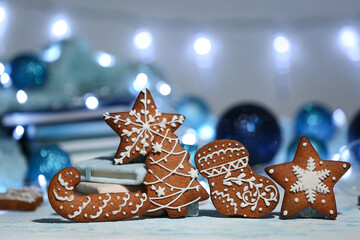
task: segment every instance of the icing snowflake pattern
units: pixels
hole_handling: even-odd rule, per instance
[[[301,192],[305,191],[305,194],[308,201],[313,204],[316,199],[316,193],[326,194],[330,193],[329,187],[325,185],[322,181],[326,179],[330,174],[330,170],[324,169],[319,171],[315,171],[316,165],[314,159],[310,157],[307,161],[306,169],[302,169],[300,166],[294,165],[292,170],[298,180],[290,187],[290,192],[295,193]]]
[[[144,88],[141,92],[135,103],[133,108],[130,112],[118,113],[106,113],[103,115],[106,122],[119,134],[122,139],[117,153],[114,159],[115,164],[122,164],[140,156],[147,156],[150,152],[152,148],[151,143],[153,143],[154,137],[161,133],[165,133],[167,129],[172,129],[174,132],[185,120],[184,116],[176,114],[166,114],[159,112],[148,90]],[[156,145],[155,151],[158,151],[160,146]]]

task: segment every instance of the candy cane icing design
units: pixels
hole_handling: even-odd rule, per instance
[[[180,146],[178,137],[168,129],[164,135],[160,134],[155,137],[153,145],[153,151],[148,157],[145,162],[148,168],[148,173],[145,177],[144,183],[147,188],[147,193],[149,197],[151,205],[150,213],[165,209],[171,218],[184,216],[187,212],[187,206],[195,202],[204,200],[208,198],[208,195],[206,191],[197,180],[198,176],[198,172],[193,168],[189,162],[189,153]]]
[[[140,93],[131,111],[130,112],[112,113],[106,113],[103,115],[106,122],[122,139],[114,159],[115,164],[122,164],[130,161],[140,156],[147,156],[152,149],[152,144],[155,136],[163,135],[168,130],[175,131],[185,120],[184,116],[177,114],[168,114],[159,112],[150,93],[147,89],[143,89]]]
[[[211,191],[211,198],[216,209],[223,214],[228,215],[240,215],[246,217],[261,217],[270,213],[276,206],[278,202],[278,190],[276,186],[270,179],[256,174],[248,164],[249,160],[249,156],[248,152],[242,144],[233,140],[218,140],[204,146],[196,153],[195,160],[196,165],[202,175],[208,179]]]
[[[119,220],[140,215],[146,212],[150,207],[150,203],[148,197],[145,193],[114,193],[94,194],[90,194],[82,196],[76,196],[74,193],[74,189],[80,181],[80,174],[76,168],[69,167],[62,170],[55,175],[49,185],[48,196],[51,205],[56,212],[63,217],[73,221],[85,222],[106,221],[110,221]]]

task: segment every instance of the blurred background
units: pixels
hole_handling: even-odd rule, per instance
[[[187,119],[177,132],[185,148],[193,154],[204,144],[216,139],[227,138],[239,140],[249,149],[252,165],[290,161],[296,149],[299,137],[304,135],[309,137],[322,158],[358,162],[360,157],[360,79],[360,3],[355,0],[285,1],[279,0],[229,1],[203,0],[178,2],[161,0],[146,1],[86,0],[73,1],[67,0],[14,0],[8,1],[0,0],[0,112],[1,118],[0,141],[0,193],[10,187],[20,187],[27,181],[49,180],[58,170],[75,162],[105,154],[111,154],[117,149],[119,138],[102,120],[102,113],[128,111],[140,90],[145,87],[150,89],[160,111],[183,113]]]

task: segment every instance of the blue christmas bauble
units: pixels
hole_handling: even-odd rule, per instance
[[[266,163],[271,161],[279,149],[281,141],[281,135],[280,128],[273,114],[271,114],[268,110],[261,106],[253,104],[241,104],[227,111],[219,120],[216,131],[216,139],[231,139],[239,141],[249,150],[250,158],[249,165],[255,165],[261,163]]]
[[[309,103],[303,106],[299,111],[295,119],[295,128],[297,136],[303,136],[310,137],[318,139],[322,141],[326,141],[330,139],[333,134],[335,129],[330,111],[323,106],[316,104]]]
[[[46,180],[50,181],[57,172],[66,167],[71,167],[70,159],[67,153],[66,153],[56,146],[53,145],[43,147],[37,151],[32,154],[29,159],[29,168],[28,177],[30,181],[36,181],[39,175],[41,174],[45,176]]]
[[[11,70],[11,74],[10,74],[14,87],[18,89],[26,89],[39,87],[45,83],[47,76],[47,68],[45,63],[36,57],[31,55],[20,55],[12,60],[10,64]]]
[[[353,143],[354,141],[359,140],[360,142],[360,111],[359,111],[351,122],[349,128],[348,136],[349,138],[349,144]],[[351,148],[356,157],[357,160],[360,161],[360,144],[353,144],[355,145]]]
[[[208,106],[204,101],[199,98],[195,97],[187,97],[182,100],[176,107],[176,112],[185,116],[186,117],[186,121],[184,122],[184,126],[187,126],[191,128],[196,129],[200,127],[204,122],[206,122],[210,114],[210,110]]]
[[[320,157],[320,158],[325,159],[329,158],[328,157],[328,153],[326,145],[327,144],[319,140],[312,138],[308,138]],[[293,160],[301,137],[296,137],[290,144],[288,148],[287,156],[288,158],[288,162],[292,161]]]
[[[190,155],[190,159],[189,160],[191,164],[195,167],[196,166],[194,161],[195,157],[195,153],[201,148],[197,145],[193,145],[181,144],[181,148],[182,147],[187,151],[188,151]]]

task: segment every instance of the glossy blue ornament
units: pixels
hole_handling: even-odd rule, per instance
[[[201,148],[197,145],[193,145],[181,144],[181,148],[182,147],[187,151],[189,152],[190,156],[190,160],[189,160],[193,167],[195,167],[196,166],[194,161],[195,157],[195,153]]]
[[[328,141],[333,135],[335,129],[330,111],[323,106],[316,104],[309,103],[303,106],[299,111],[295,119],[295,128],[297,136],[303,136],[310,137],[318,139],[322,141]]]
[[[27,89],[39,87],[45,83],[47,76],[47,68],[44,62],[34,56],[30,55],[20,55],[11,61],[10,65],[11,69],[11,73],[10,75],[12,80],[13,86],[17,89]]]
[[[349,140],[349,144],[351,144],[355,141],[357,140],[360,141],[360,110],[355,116],[351,122],[349,128],[348,136]],[[355,145],[351,148],[358,161],[360,161],[360,144],[353,144]]]
[[[255,104],[242,104],[229,109],[219,120],[216,130],[216,139],[231,139],[239,141],[246,147],[249,152],[250,156],[249,164],[253,166],[254,165],[262,163],[267,163],[271,161],[279,149],[281,141],[281,135],[280,128],[273,114],[263,107]]]
[[[324,159],[328,159],[328,152],[327,148],[326,143],[323,142],[319,140],[312,138],[308,138],[312,145],[315,149],[320,157],[320,158]],[[289,162],[293,160],[301,137],[296,137],[290,144],[288,148],[287,155],[287,161],[285,162]]]
[[[47,181],[50,181],[55,174],[63,168],[72,166],[68,154],[63,151],[55,145],[49,145],[51,146],[46,146],[36,151],[30,156],[29,163],[29,168],[28,177],[30,181],[37,181],[38,177],[40,174],[44,175]]]
[[[210,114],[210,110],[206,103],[202,100],[200,98],[194,97],[188,97],[186,98],[185,98],[178,104],[176,108],[176,112],[185,116],[186,117],[186,121],[184,122],[184,126],[185,126],[195,129],[199,128],[204,122],[206,122]]]

